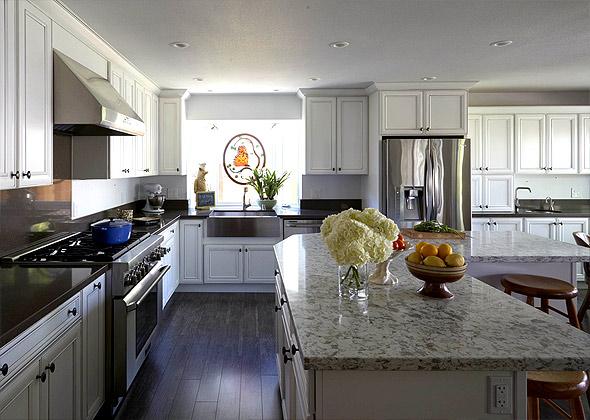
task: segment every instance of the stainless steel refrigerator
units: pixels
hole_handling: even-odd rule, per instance
[[[471,230],[471,177],[469,139],[457,138],[383,138],[382,163],[382,211],[401,227],[411,227],[420,221],[429,220],[436,220],[459,230]]]

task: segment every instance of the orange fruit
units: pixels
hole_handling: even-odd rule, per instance
[[[437,256],[438,254],[438,250],[437,246],[429,243],[427,243],[421,247],[420,252],[424,257],[433,256]]]
[[[447,243],[444,243],[438,246],[438,257],[439,257],[444,260],[447,256],[453,253],[453,251],[451,245]]]
[[[415,247],[416,252],[420,253],[421,252],[421,248],[428,243],[424,241],[420,241],[422,242],[417,243]]]

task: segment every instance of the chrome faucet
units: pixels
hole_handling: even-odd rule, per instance
[[[244,210],[251,206],[250,200],[249,199],[247,205],[246,203],[246,195],[248,191],[248,187],[244,187],[243,195],[242,208]]]
[[[548,210],[553,211],[555,210],[554,205],[554,200],[550,197],[546,197],[545,202],[545,204],[548,204],[549,206]]]
[[[530,188],[531,187],[517,187],[515,188],[514,197],[514,212],[517,213],[519,208],[520,208],[520,202],[518,196],[518,191],[521,190],[526,190],[530,193],[532,192]]]

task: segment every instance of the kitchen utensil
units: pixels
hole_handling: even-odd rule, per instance
[[[121,219],[111,219],[111,220],[99,222],[91,226],[92,236],[94,241],[103,245],[116,245],[124,243],[130,239],[132,228],[132,223]]]
[[[450,283],[455,282],[463,278],[467,268],[467,264],[460,267],[435,267],[409,262],[406,257],[405,262],[410,273],[417,278],[426,282],[418,291],[419,294],[429,297],[443,299],[451,299],[455,296],[446,288],[446,283]]]

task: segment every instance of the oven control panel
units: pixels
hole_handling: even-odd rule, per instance
[[[161,247],[157,247],[129,270],[124,275],[124,287],[134,286],[140,282],[162,258],[165,255],[170,251],[170,248]]]

